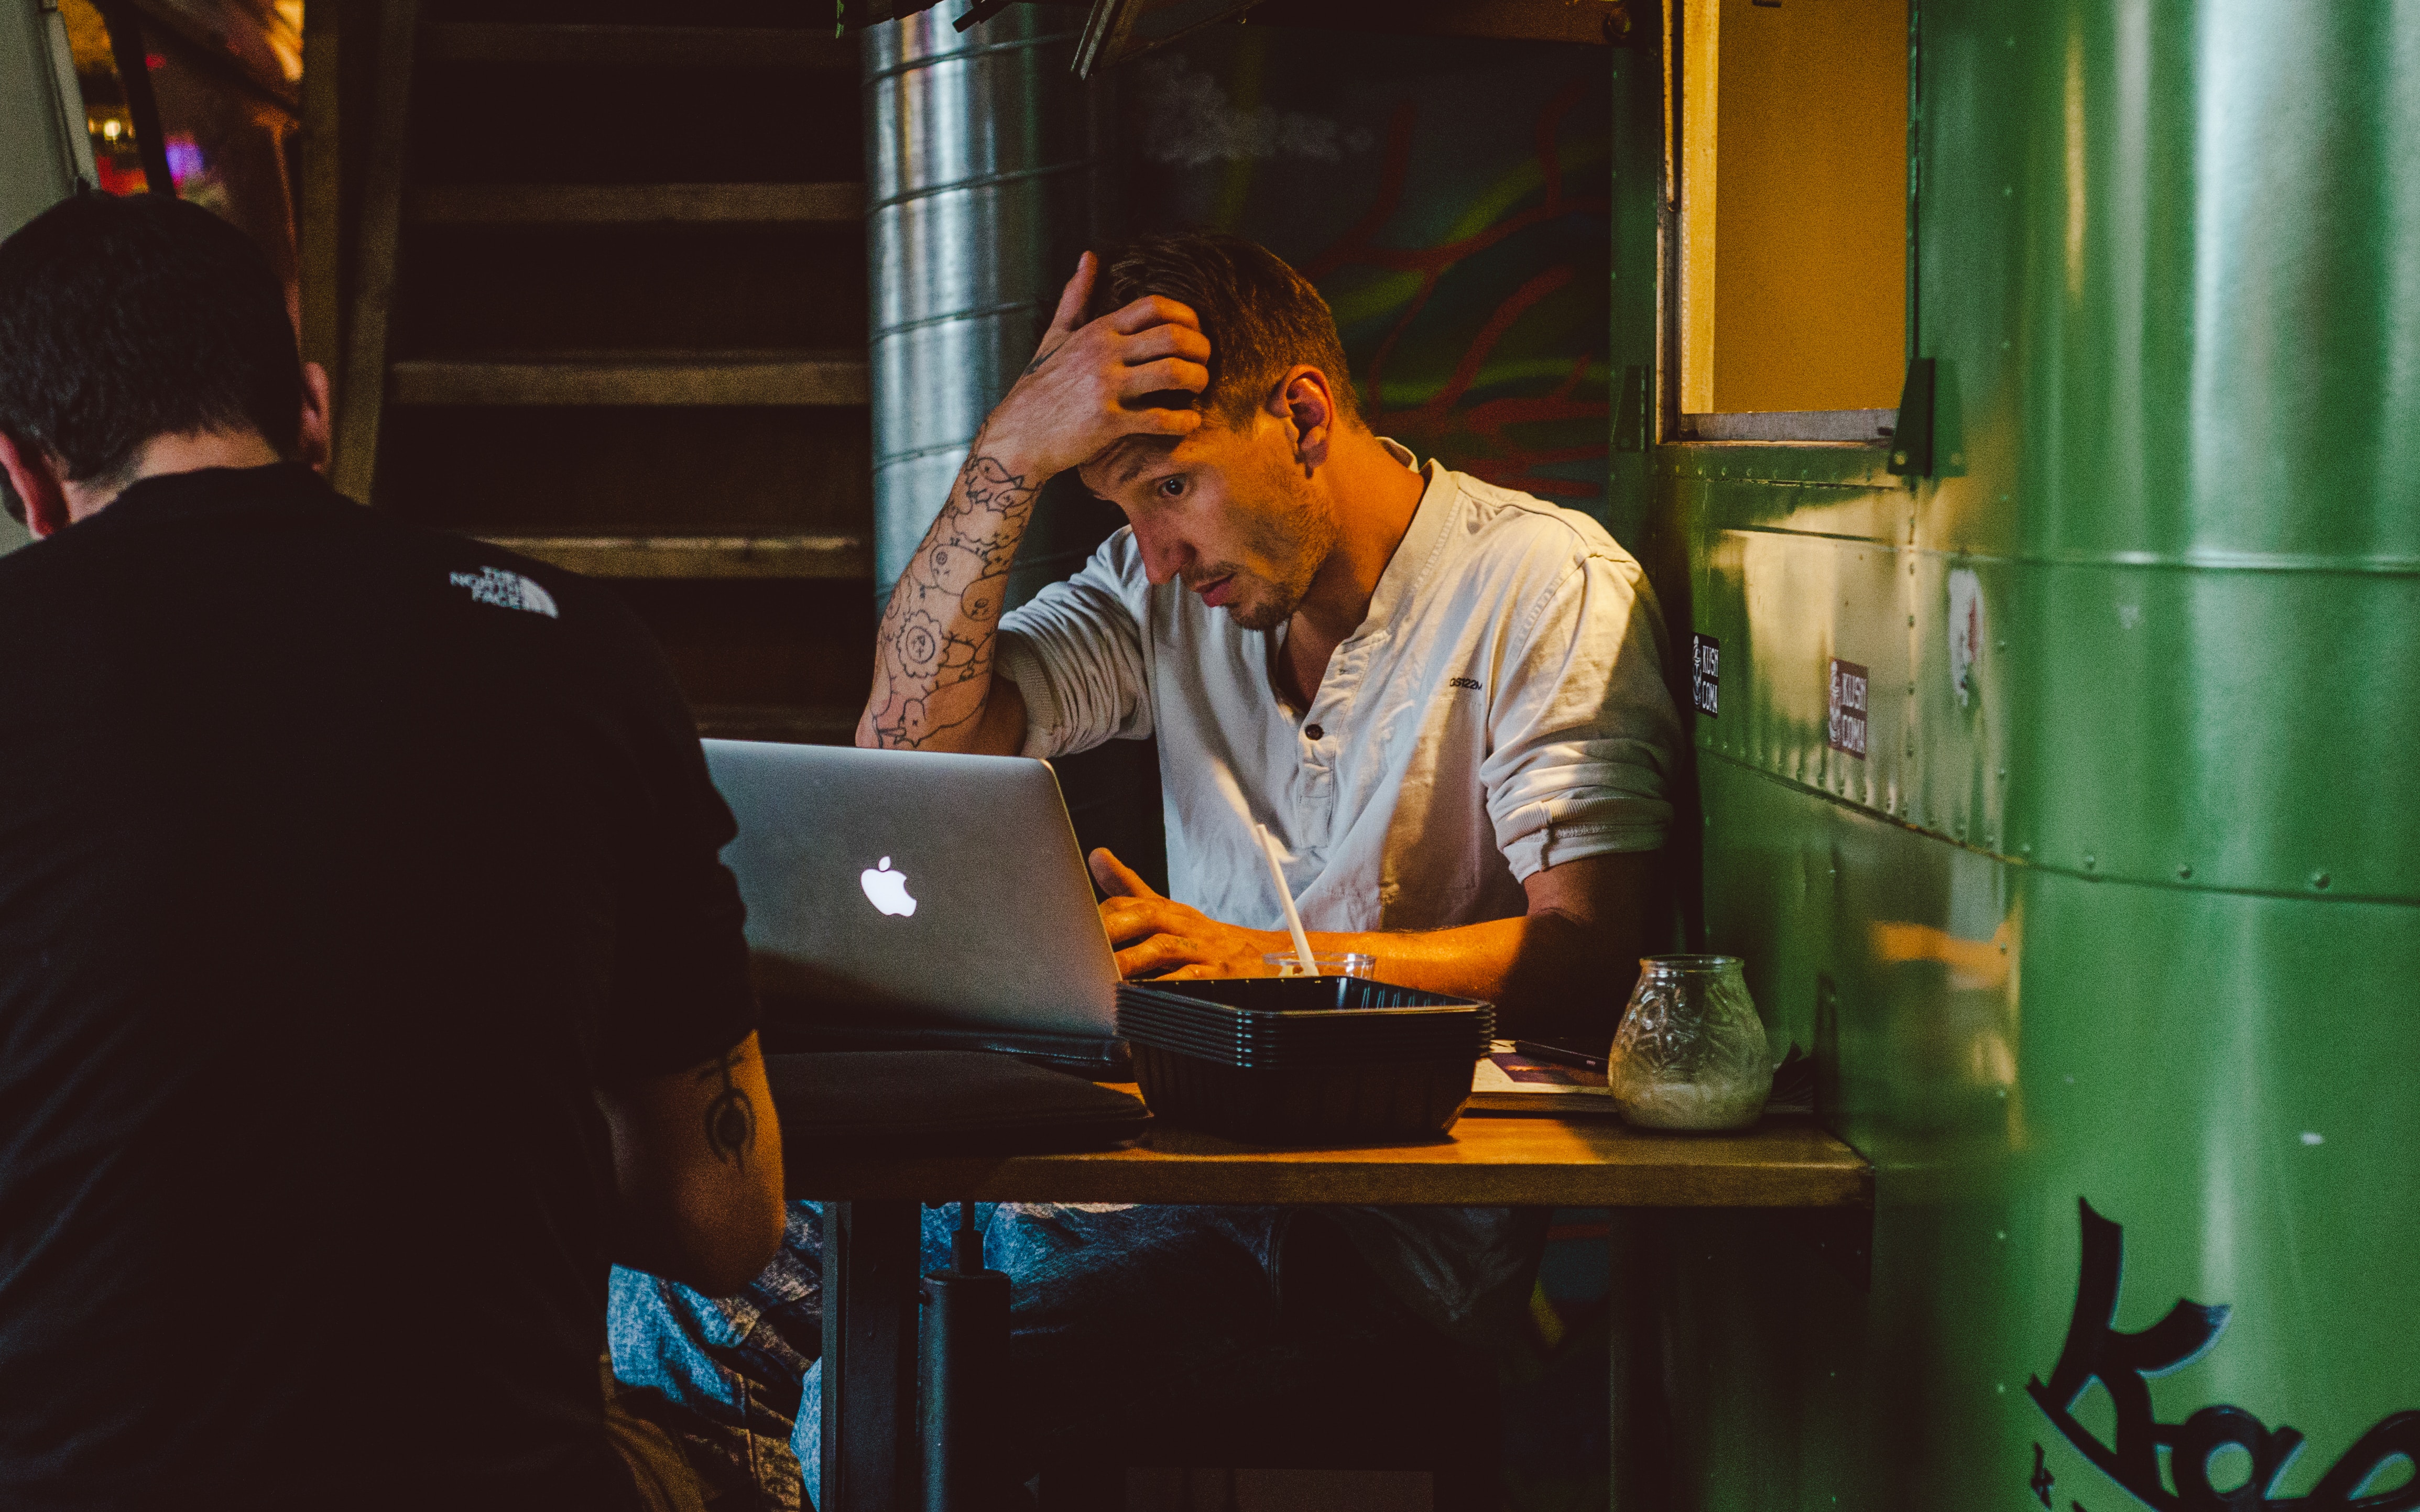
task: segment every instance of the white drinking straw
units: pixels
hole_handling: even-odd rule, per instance
[[[1293,938],[1301,973],[1306,977],[1318,975],[1308,936],[1283,874],[1277,845],[1264,825],[1255,824],[1255,831],[1283,906],[1287,923]]]

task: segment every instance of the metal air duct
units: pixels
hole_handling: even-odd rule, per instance
[[[1069,74],[1078,14],[1066,8],[1019,4],[961,35],[940,7],[867,29],[862,40],[866,98],[876,589],[882,602],[944,502],[970,441],[1029,359],[1091,230],[1089,131],[1083,87]],[[1020,553],[1011,601],[1073,568],[1106,531],[1097,519],[1041,509]]]

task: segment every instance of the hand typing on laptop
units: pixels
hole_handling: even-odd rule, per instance
[[[1099,905],[1104,927],[1112,944],[1131,942],[1116,952],[1116,963],[1122,978],[1191,979],[1262,975],[1265,953],[1291,948],[1287,931],[1252,931],[1219,921],[1188,905],[1166,899],[1107,849],[1094,849],[1087,861],[1094,881],[1109,897]]]
[[[1571,986],[1563,971],[1574,960],[1584,964],[1598,954],[1595,931],[1644,911],[1645,902],[1636,871],[1609,858],[1588,857],[1536,873],[1527,889],[1535,906],[1527,916],[1444,931],[1312,931],[1309,937],[1315,951],[1371,953],[1380,980],[1448,993],[1471,993],[1474,979],[1498,983],[1489,999],[1538,1002]],[[1094,879],[1109,896],[1099,907],[1122,977],[1181,980],[1264,974],[1264,955],[1293,949],[1287,931],[1242,929],[1160,895],[1108,850],[1094,850],[1088,860]],[[1598,1037],[1592,1024],[1581,1033],[1610,1040],[1610,1026]],[[1544,1022],[1549,1015],[1532,1011],[1530,1022]],[[1583,990],[1592,994],[1603,988],[1589,982]]]

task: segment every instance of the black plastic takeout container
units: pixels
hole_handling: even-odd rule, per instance
[[[1490,1004],[1354,978],[1332,976],[1126,983],[1118,992],[1119,1034],[1129,1042],[1142,1096],[1158,1119],[1261,1144],[1363,1143],[1435,1138],[1452,1126],[1468,1096],[1475,1062],[1487,1052],[1495,1017]]]

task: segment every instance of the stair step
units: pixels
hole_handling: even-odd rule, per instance
[[[780,352],[652,352],[644,353],[580,353],[397,361],[392,364],[389,403],[405,406],[471,405],[774,406],[861,406],[869,402],[868,363],[862,357],[838,353]]]
[[[575,65],[603,67],[730,69],[797,69],[856,70],[860,50],[855,39],[836,39],[817,29],[659,25],[495,23],[442,23],[422,29],[422,56],[452,62]]]
[[[517,185],[457,184],[424,187],[411,193],[407,213],[416,223],[437,224],[846,224],[862,219],[862,188],[855,182],[793,183],[591,185]]]
[[[868,538],[855,533],[764,536],[479,536],[484,541],[553,565],[595,577],[613,579],[865,579],[871,576],[872,561]]]
[[[850,745],[861,711],[854,707],[811,707],[782,705],[701,705],[694,710],[702,737],[825,745]]]

